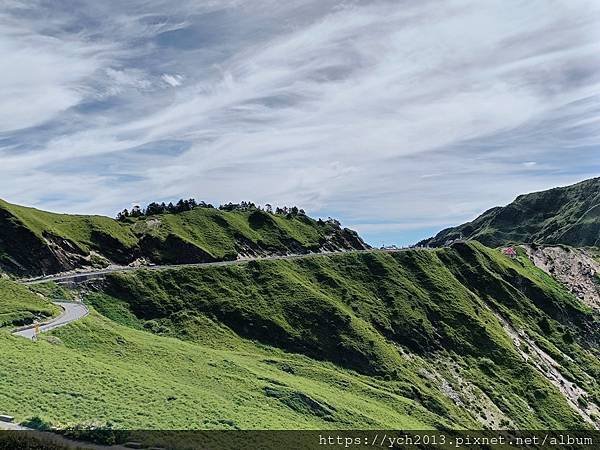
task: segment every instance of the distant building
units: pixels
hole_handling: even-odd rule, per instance
[[[506,256],[512,259],[516,258],[517,257],[517,253],[514,247],[507,247],[502,250],[502,253]]]

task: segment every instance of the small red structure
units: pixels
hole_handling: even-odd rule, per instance
[[[502,253],[506,256],[512,259],[516,258],[517,257],[517,253],[514,247],[507,247],[502,250]]]

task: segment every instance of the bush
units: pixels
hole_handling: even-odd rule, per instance
[[[28,419],[22,423],[23,426],[34,429],[40,431],[48,431],[52,429],[52,424],[44,420],[38,416],[33,417]]]
[[[102,445],[114,445],[124,443],[127,439],[127,432],[120,430],[116,430],[110,422],[105,424],[101,423],[92,422],[88,423],[80,424],[66,428],[62,432],[64,436],[75,440],[79,440]]]
[[[564,333],[563,337],[563,341],[567,344],[573,344],[574,342],[574,338],[570,331],[568,330]]]

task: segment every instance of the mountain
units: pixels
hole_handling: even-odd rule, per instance
[[[598,311],[585,306],[561,284],[533,265],[523,250],[513,259],[473,241],[439,249],[414,249],[395,253],[373,252],[312,256],[291,260],[256,260],[237,265],[181,268],[158,271],[144,270],[109,275],[106,280],[91,282],[83,292],[93,314],[32,343],[0,329],[0,372],[12,374],[0,388],[0,405],[20,422],[38,415],[41,422],[62,426],[94,422],[125,429],[400,429],[455,428],[584,429],[600,425],[600,375]],[[37,292],[47,297],[68,295],[55,286],[35,286]],[[31,294],[22,293],[24,314],[39,310]]]
[[[443,230],[434,237],[418,244],[438,247],[458,239],[474,239],[488,246],[493,247],[514,243],[560,244],[580,247],[600,245],[600,178],[595,178],[572,185],[519,196],[515,201],[504,207],[495,207],[485,212],[474,220],[459,226]]]
[[[55,214],[0,201],[0,270],[20,275],[34,275],[51,274],[78,268],[104,267],[110,264],[174,264],[233,260],[244,256],[296,254],[327,251],[364,249],[369,248],[354,231],[340,227],[336,221],[317,221],[302,214],[291,215],[273,214],[255,208],[242,211],[223,211],[219,209],[199,207],[185,212],[147,216],[120,221],[101,216]]]
[[[301,214],[274,214],[256,209],[226,211],[203,207],[184,212],[114,220],[106,217],[53,214],[2,202],[0,206],[0,261],[4,270],[25,275],[109,264],[141,264],[138,270],[115,272],[70,289],[50,282],[27,287],[0,274],[0,373],[11,374],[0,381],[0,413],[14,415],[18,422],[62,428],[98,426],[119,429],[183,430],[188,429],[508,429],[583,430],[600,427],[600,313],[597,287],[598,249],[577,249],[561,246],[521,245],[512,256],[478,242],[479,236],[495,236],[473,231],[474,238],[437,248],[319,254],[323,250],[367,248],[358,235],[333,221],[316,221]],[[598,179],[569,187],[523,196],[502,210],[537,211],[521,215],[504,233],[529,233],[559,236],[582,236],[593,228]],[[40,337],[36,343],[10,334],[13,327],[58,315],[53,299],[72,300],[80,296],[91,310],[89,316]],[[305,253],[304,258],[242,261],[238,264],[145,269],[143,263],[177,263],[235,259],[242,256]],[[500,235],[498,211],[485,225]],[[446,231],[444,242],[459,234]]]

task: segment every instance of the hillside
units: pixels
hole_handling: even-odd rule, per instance
[[[36,319],[43,319],[58,314],[59,309],[31,291],[5,278],[0,277],[0,327],[11,326],[17,326],[31,323]]]
[[[131,219],[121,222],[107,217],[57,214],[14,205],[0,201],[0,270],[20,275],[35,275],[50,274],[80,268],[102,267],[112,264],[122,265],[143,263],[170,264],[232,260],[245,256],[293,254],[337,250],[363,249],[367,247],[355,232],[341,227],[334,222],[318,222],[306,216],[285,216],[257,210],[243,211],[223,211],[212,208],[199,208],[176,214],[167,214]]]
[[[600,262],[597,256],[599,250],[595,248],[576,248],[565,246],[543,246],[523,245],[522,247],[535,265],[568,287],[570,291],[584,303],[600,311]]]
[[[577,184],[519,196],[510,205],[490,209],[474,220],[459,226],[443,230],[434,237],[419,244],[438,247],[456,239],[474,239],[488,246],[493,247],[514,243],[562,244],[580,247],[600,245],[600,178],[594,178]]]
[[[355,428],[391,429],[462,428],[580,429],[599,425],[600,379],[598,314],[578,301],[565,287],[534,266],[524,253],[514,260],[475,242],[434,250],[413,250],[395,253],[374,252],[312,257],[297,260],[253,261],[241,265],[113,274],[87,294],[86,302],[96,310],[91,316],[56,332],[35,344],[0,331],[0,372],[12,372],[0,391],[0,404],[20,420],[35,416],[56,424],[73,424],[93,420],[112,423],[117,427],[185,429],[192,428],[295,428],[318,429]]]

